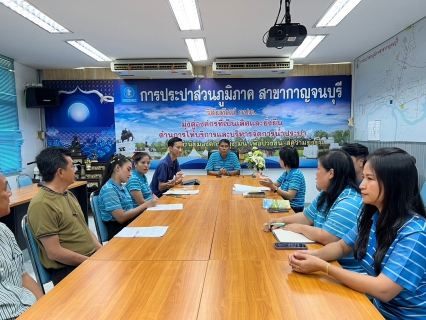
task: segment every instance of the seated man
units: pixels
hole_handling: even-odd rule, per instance
[[[37,166],[43,178],[45,185],[31,201],[28,210],[28,221],[30,229],[38,244],[41,263],[49,270],[53,284],[57,284],[97,250],[102,247],[96,237],[88,228],[81,208],[74,194],[66,190],[74,181],[75,171],[69,150],[59,147],[49,147],[40,152],[36,159]]]
[[[225,175],[225,176],[238,175],[240,174],[241,167],[239,163],[239,160],[235,153],[230,152],[230,141],[226,139],[221,139],[219,142],[219,152],[212,153],[205,168],[208,175],[220,176]]]
[[[150,187],[152,191],[157,197],[161,197],[167,190],[182,182],[184,173],[182,172],[177,158],[181,156],[183,152],[183,142],[181,138],[177,137],[172,137],[168,142],[168,148],[169,152],[164,159],[161,160],[157,167],[155,171],[151,182]]]
[[[23,260],[23,255],[15,239],[13,234],[7,226],[0,222],[0,315],[0,319],[14,319],[18,317],[39,299],[43,296],[43,292],[35,281],[25,272]],[[0,217],[6,216],[10,213],[9,198],[13,193],[7,189],[7,179],[0,173]]]

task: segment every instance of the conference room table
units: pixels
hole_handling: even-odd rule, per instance
[[[333,278],[321,272],[309,275],[294,273],[288,263],[288,255],[295,251],[275,250],[273,245],[276,241],[271,233],[263,231],[263,224],[271,218],[294,213],[269,213],[262,208],[262,198],[243,198],[241,194],[232,194],[233,183],[259,186],[258,181],[250,176],[231,177],[218,179],[210,176],[197,177],[202,185],[187,190],[200,190],[199,195],[185,195],[180,197],[162,196],[160,204],[183,204],[183,210],[146,211],[131,223],[128,227],[153,226],[169,226],[165,236],[158,238],[114,238],[85,262],[23,314],[19,319],[316,319],[384,319],[365,295],[348,288]],[[320,244],[308,244],[309,249],[321,248]],[[269,191],[266,198],[280,198],[275,194]]]
[[[22,219],[27,213],[29,204],[33,197],[37,194],[41,187],[36,184],[31,185],[12,190],[12,194],[10,198],[10,211],[9,215],[0,218],[0,222],[4,223],[12,230],[21,249],[25,249],[26,247],[25,240],[22,231],[21,223]],[[87,188],[87,181],[76,181],[67,188],[76,196],[76,197],[81,207],[87,223],[88,221],[88,211]]]

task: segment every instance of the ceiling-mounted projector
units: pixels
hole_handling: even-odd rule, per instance
[[[271,27],[268,34],[268,38],[266,42],[266,47],[279,47],[296,46],[300,46],[306,37],[307,35],[307,31],[306,27],[297,23],[286,23],[284,24],[278,24]]]
[[[279,48],[291,46],[300,46],[306,37],[307,35],[307,31],[306,27],[297,23],[291,23],[290,6],[290,0],[285,0],[285,14],[283,20],[285,19],[285,23],[277,24],[280,13],[281,12],[282,0],[280,0],[280,6],[277,18],[273,27],[271,27],[268,33],[268,37],[266,43],[266,47],[272,47]]]

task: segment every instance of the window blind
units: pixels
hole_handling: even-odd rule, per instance
[[[17,173],[23,170],[22,166],[21,147],[23,142],[22,133],[19,129],[17,102],[15,83],[14,60],[7,57],[0,55],[0,172],[5,175]]]

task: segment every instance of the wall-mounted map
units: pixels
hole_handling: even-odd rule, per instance
[[[355,88],[354,97],[355,141],[377,140],[369,138],[369,123],[380,121],[380,141],[405,141],[422,142],[426,141],[426,41],[426,19],[423,19],[360,57],[355,62]]]

